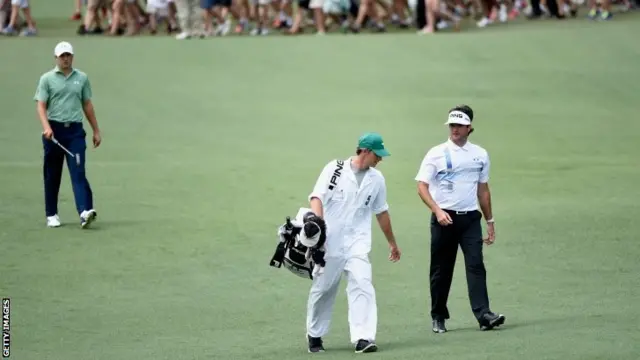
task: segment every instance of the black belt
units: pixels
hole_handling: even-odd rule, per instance
[[[56,126],[61,126],[65,127],[78,126],[83,124],[80,122],[62,122],[54,120],[49,120],[49,123]]]
[[[447,209],[444,209],[442,210],[450,214],[461,215],[470,215],[474,214],[478,212],[478,210],[462,211],[451,210]]]

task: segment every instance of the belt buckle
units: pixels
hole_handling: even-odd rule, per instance
[[[70,123],[69,122],[65,122],[64,125],[65,129],[66,128],[70,127]]]
[[[456,213],[455,211],[456,215],[466,215],[467,213],[467,211],[456,211]]]

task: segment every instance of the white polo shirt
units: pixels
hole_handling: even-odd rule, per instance
[[[469,211],[478,210],[477,188],[479,183],[487,183],[489,179],[490,160],[487,152],[483,147],[467,142],[462,148],[449,140],[430,149],[424,157],[415,180],[428,184],[431,196],[441,209],[457,211]]]

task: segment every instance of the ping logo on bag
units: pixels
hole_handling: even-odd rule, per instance
[[[333,173],[331,177],[329,186],[328,187],[329,190],[333,190],[337,184],[338,181],[342,173],[343,167],[344,169],[344,161],[340,160],[337,161],[337,166]]]

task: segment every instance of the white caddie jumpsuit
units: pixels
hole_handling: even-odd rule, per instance
[[[307,314],[307,335],[314,337],[321,337],[328,333],[334,303],[341,277],[344,273],[347,279],[348,319],[350,330],[350,341],[355,345],[359,339],[375,341],[377,326],[377,309],[375,293],[372,281],[372,270],[368,257],[371,247],[372,214],[377,214],[388,210],[385,179],[380,171],[374,168],[368,169],[359,187],[350,164],[350,159],[330,161],[324,168],[318,179],[312,192],[309,196],[309,200],[315,197],[321,200],[327,228],[327,235],[325,259],[326,264],[322,273],[313,279],[308,299]]]

